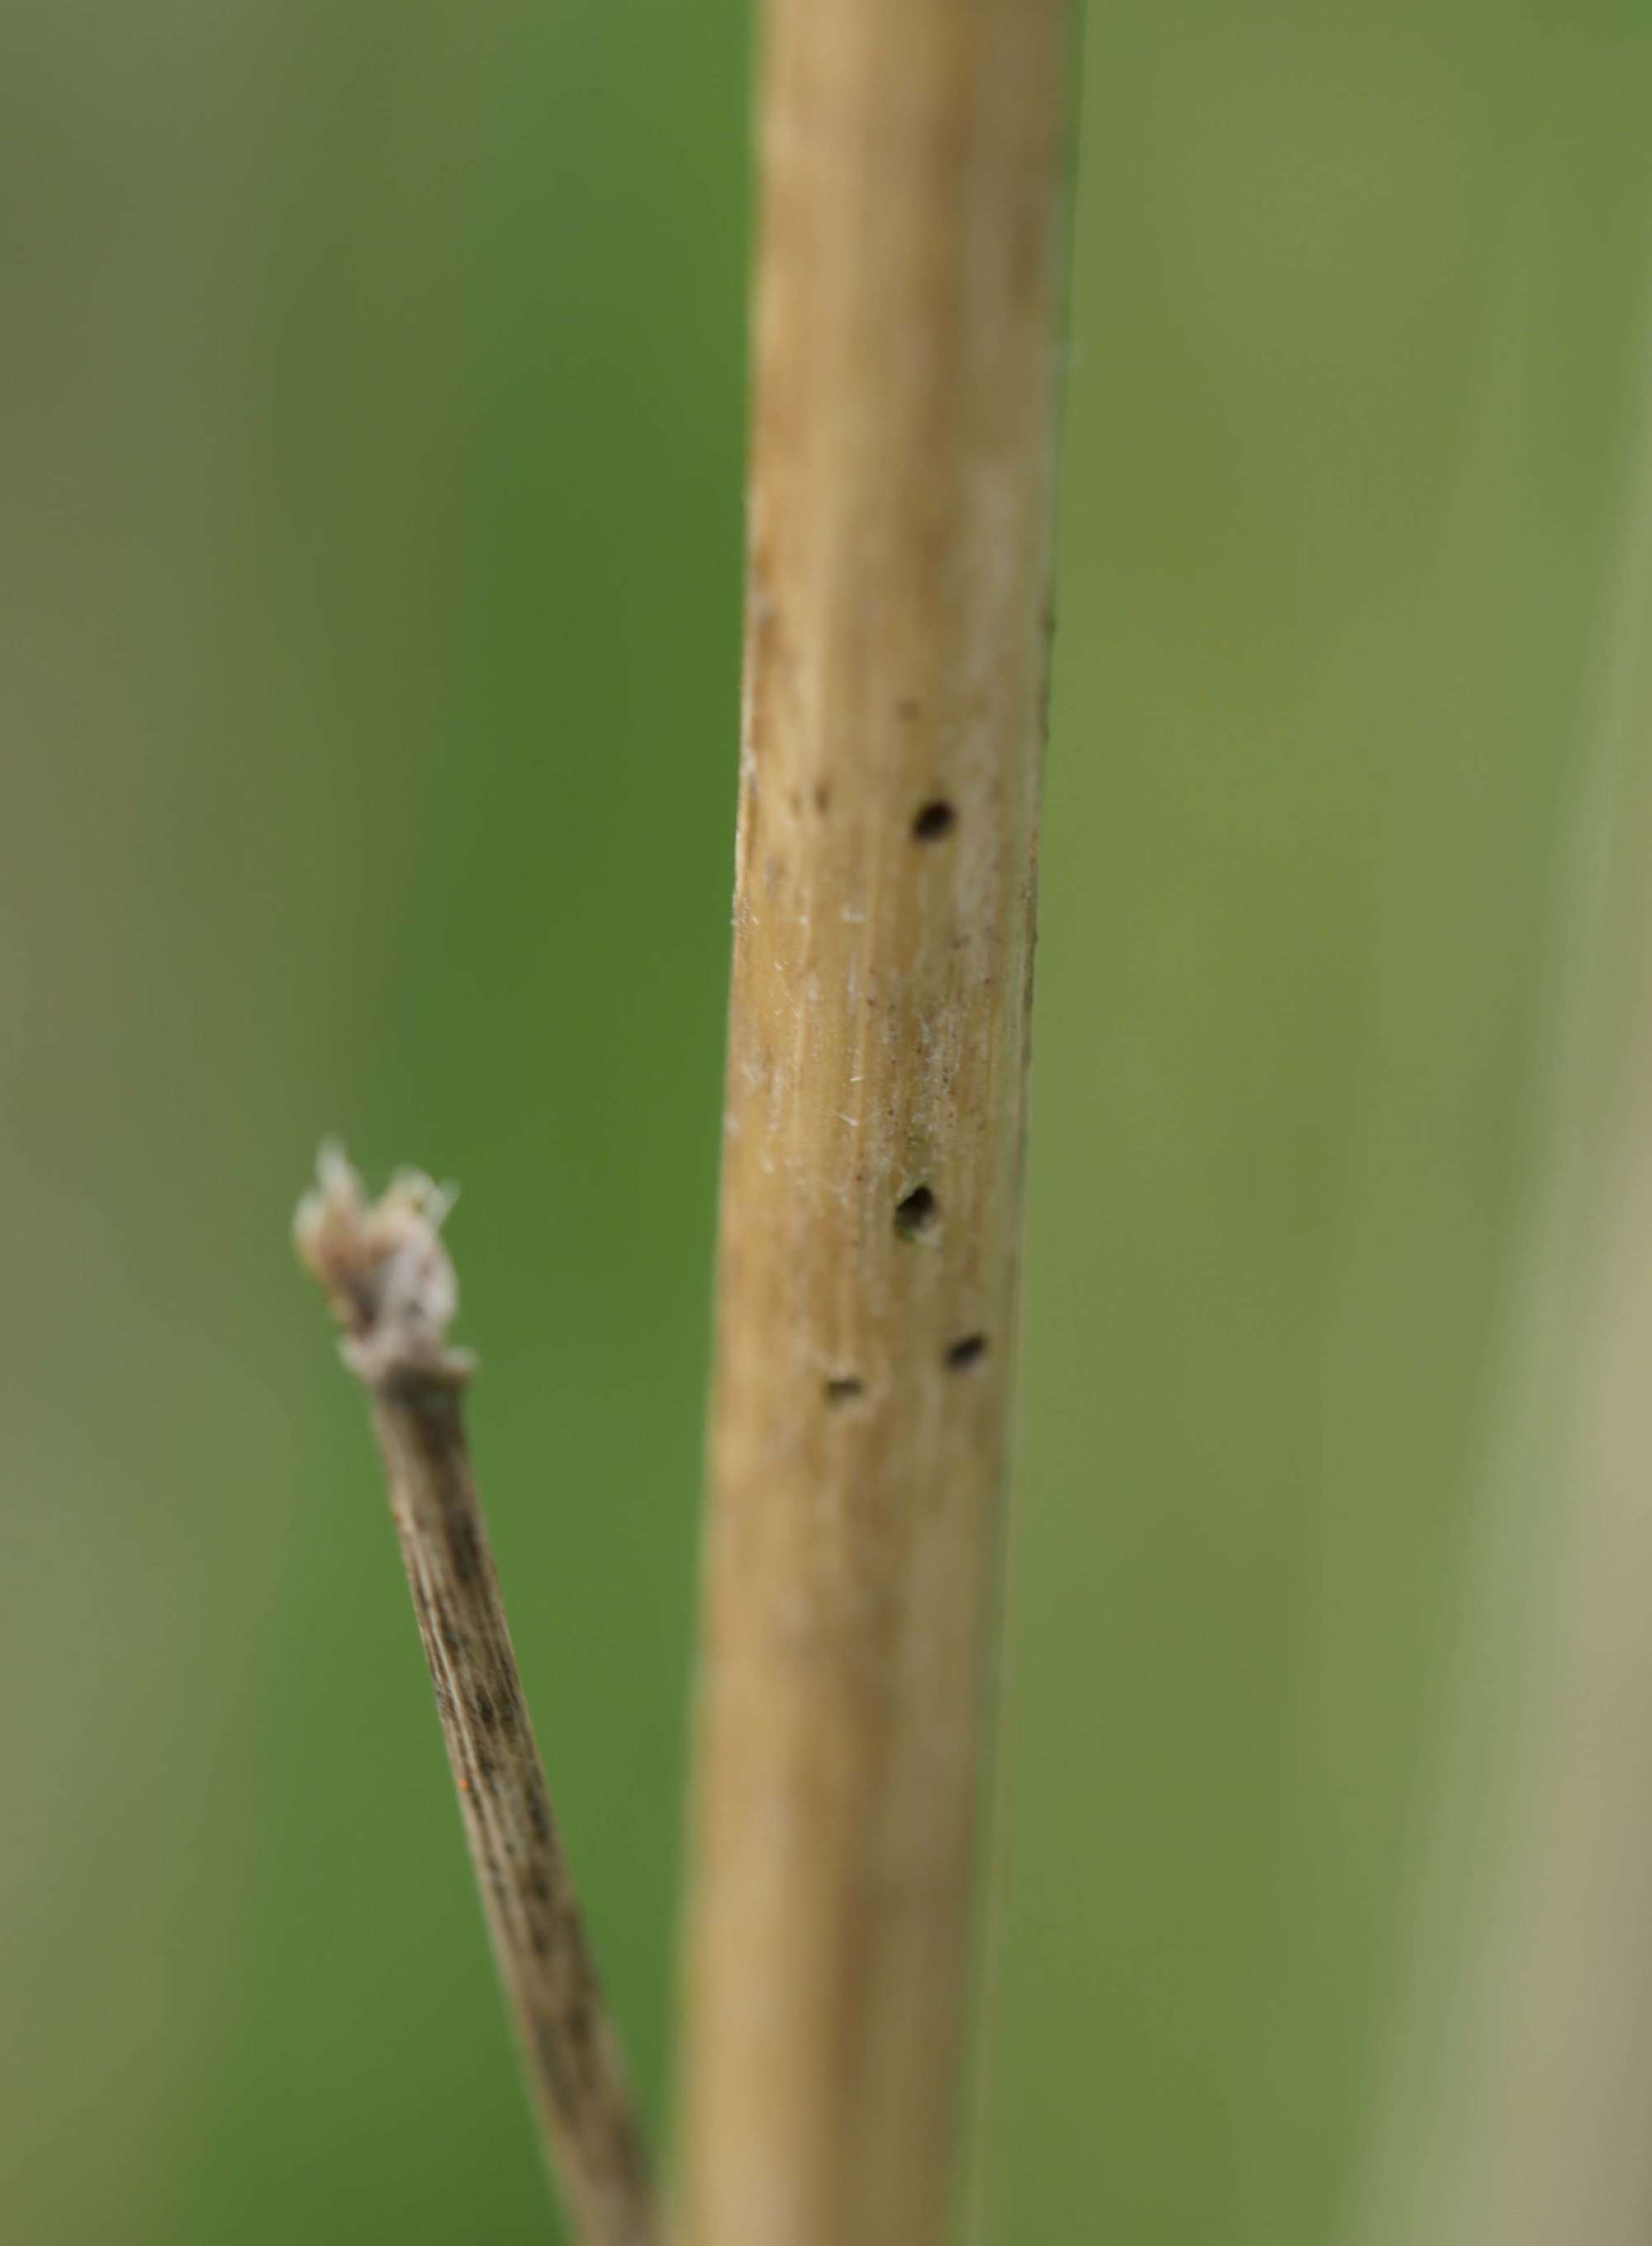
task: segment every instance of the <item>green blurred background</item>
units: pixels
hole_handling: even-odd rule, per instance
[[[337,1131],[371,1174],[403,1159],[464,1182],[453,1235],[483,1361],[476,1439],[528,1691],[645,2097],[663,2117],[683,1781],[735,781],[750,26],[744,6],[591,0],[12,0],[0,20],[5,789],[0,830],[0,2226],[16,2246],[239,2246],[547,2236],[544,2203],[358,1398],[333,1361],[285,1230],[316,1142]],[[1540,1000],[1569,921],[1560,841],[1601,752],[1591,682],[1625,534],[1627,466],[1646,377],[1642,276],[1652,248],[1652,9],[1643,0],[1117,0],[1090,10],[1049,769],[1025,1368],[991,2068],[973,2134],[992,2246],[1116,2237],[1173,2246],[1320,2246],[1354,2235],[1394,2069],[1452,2048],[1451,1977],[1397,2042],[1423,1772],[1448,1719],[1524,1228],[1552,1160],[1542,1090],[1558,1064]],[[1472,1745],[1477,1785],[1519,1747],[1513,1714]]]

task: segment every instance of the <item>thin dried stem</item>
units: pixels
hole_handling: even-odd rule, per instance
[[[367,1388],[403,1556],[480,1895],[552,2172],[583,2246],[657,2246],[662,2236],[641,2134],[555,1822],[517,1670],[472,1474],[461,1406],[472,1361],[445,1344],[458,1286],[438,1231],[451,1196],[414,1174],[401,1174],[377,1204],[367,1204],[354,1170],[332,1149],[322,1154],[318,1187],[301,1201],[294,1230],[301,1258],[321,1282],[346,1332],[343,1356]]]
[[[718,1333],[683,2068],[686,2228],[696,2246],[931,2246],[946,2234],[968,1971],[969,1899],[1015,1331],[1038,781],[1045,675],[1070,10],[1060,0],[767,0],[750,511],[744,725],[719,1263]]]

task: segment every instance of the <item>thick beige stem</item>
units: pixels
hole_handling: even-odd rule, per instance
[[[1014,1336],[1049,575],[1068,14],[1062,0],[772,0],[767,10],[744,717],[684,2086],[684,2205],[694,2246],[923,2246],[946,2232],[968,1959],[968,1912]]]

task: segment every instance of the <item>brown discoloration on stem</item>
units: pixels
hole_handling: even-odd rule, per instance
[[[302,1203],[296,1228],[301,1256],[322,1281],[347,1334],[343,1353],[367,1387],[408,1581],[479,1890],[553,2171],[583,2246],[658,2246],[662,2234],[641,2137],[550,1803],[512,1648],[471,1466],[462,1409],[472,1364],[445,1342],[458,1293],[438,1231],[446,1200],[424,1179],[404,1176],[377,1204],[367,1206],[348,1164],[324,1154],[320,1188]]]
[[[719,1323],[685,2059],[685,2208],[693,2246],[925,2246],[944,2234],[966,1969],[969,1874],[1013,1333],[1046,633],[1067,7],[1057,0],[768,0],[742,786],[720,1254]]]

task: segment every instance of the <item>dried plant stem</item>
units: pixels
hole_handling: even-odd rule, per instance
[[[1557,922],[1544,995],[1545,1074],[1539,1079],[1527,1215],[1508,1263],[1509,1324],[1482,1414],[1490,1431],[1472,1560],[1453,1637],[1455,1671],[1431,1737],[1388,2047],[1363,2173],[1342,2237],[1365,2246],[1494,2239],[1501,2246],[1652,2238],[1652,1794],[1646,1771],[1652,1719],[1652,1638],[1647,1618],[1652,1535],[1652,266],[1643,278],[1615,556],[1601,579],[1594,669],[1585,684],[1568,824],[1556,861]]]
[[[372,1208],[342,1157],[323,1155],[321,1188],[301,1204],[296,1231],[302,1257],[321,1278],[348,1333],[343,1355],[367,1388],[403,1557],[479,1888],[552,2171],[583,2246],[657,2246],[662,2235],[640,2134],[574,1888],[559,1840],[513,1655],[472,1469],[462,1409],[471,1360],[445,1344],[457,1290],[438,1231],[445,1204],[426,1180],[404,1177]]]
[[[1068,10],[1061,0],[768,0],[742,781],[720,1248],[718,1330],[684,2059],[684,2216],[694,2246],[927,2246],[948,2229],[987,1642],[995,1596],[1020,1213],[1037,795],[1046,663]]]

